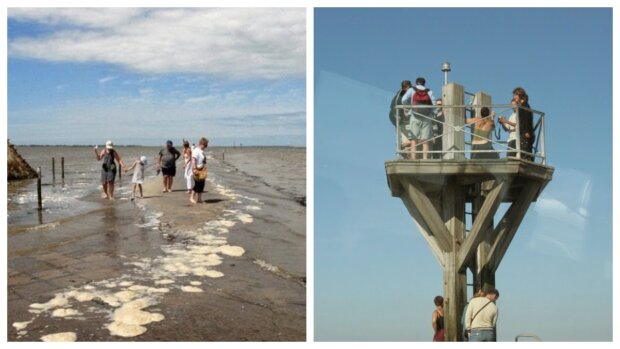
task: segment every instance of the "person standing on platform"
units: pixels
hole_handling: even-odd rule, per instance
[[[498,309],[496,305],[496,302],[499,297],[499,291],[492,287],[491,289],[487,290],[485,296],[476,297],[471,300],[467,308],[465,318],[465,326],[469,333],[469,341],[496,341],[496,327],[498,315]]]
[[[422,147],[422,159],[428,159],[429,142],[425,142],[431,138],[432,134],[432,108],[416,108],[414,106],[410,122],[410,136],[411,158],[416,160],[416,147],[419,142],[423,142]],[[435,99],[431,90],[425,87],[425,79],[419,76],[416,80],[416,85],[413,89],[413,93],[411,97],[411,105],[435,105]],[[407,97],[406,93],[403,100]]]
[[[502,117],[499,121],[507,131],[512,131],[509,140],[508,146],[516,149],[516,135],[514,133],[518,122],[520,145],[520,150],[523,152],[532,153],[533,149],[533,145],[535,138],[533,127],[533,113],[529,104],[529,97],[526,92],[522,87],[518,87],[513,90],[513,96],[512,103],[515,107],[515,111],[509,120]],[[526,160],[533,161],[534,157],[528,154],[521,154],[521,158]],[[515,151],[509,151],[507,155],[508,157],[515,156]],[[512,121],[513,117],[517,122]],[[514,147],[510,145],[514,143]]]
[[[396,118],[399,118],[398,122],[399,126],[399,139],[401,146],[401,150],[405,152],[409,152],[410,139],[409,131],[409,127],[411,112],[411,110],[399,109],[394,109],[398,105],[410,105],[413,92],[411,81],[407,80],[403,80],[401,83],[401,88],[394,97],[391,104],[391,108],[390,119],[395,126],[396,124]],[[407,158],[407,154],[403,154],[403,158]]]
[[[481,117],[475,117],[466,119],[466,124],[474,123],[474,136],[472,142],[472,151],[486,151],[481,153],[475,152],[471,152],[471,159],[499,159],[499,154],[495,152],[490,139],[491,133],[494,128],[494,119],[495,113],[490,111],[488,107],[483,107],[481,110]]]
[[[443,108],[436,108],[435,115],[432,127],[432,134],[433,140],[431,150],[441,152],[442,150],[443,134],[445,118]],[[434,153],[429,156],[433,159],[441,159],[443,154],[439,153]],[[437,99],[434,105],[441,106],[443,103],[442,99]]]

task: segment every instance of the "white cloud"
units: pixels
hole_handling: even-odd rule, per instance
[[[34,22],[50,26],[49,35],[9,37],[8,51],[11,58],[31,58],[55,62],[102,62],[120,66],[131,71],[150,74],[185,73],[212,75],[234,79],[256,79],[305,78],[305,8],[284,9],[268,8],[244,9],[237,8],[215,9],[100,9],[96,8],[38,9],[21,9],[11,8],[8,12],[9,19],[24,22]]]
[[[106,82],[112,81],[119,78],[119,76],[107,76],[98,80],[100,84],[108,83]]]

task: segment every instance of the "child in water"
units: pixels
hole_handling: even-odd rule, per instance
[[[142,185],[144,181],[144,169],[148,160],[145,156],[141,156],[139,160],[135,160],[133,164],[128,168],[124,171],[125,173],[133,169],[134,169],[133,177],[132,179],[133,187],[131,199],[133,201],[136,193],[136,189],[139,188],[140,195],[139,198],[143,198],[143,192]]]

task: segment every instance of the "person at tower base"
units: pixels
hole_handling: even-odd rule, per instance
[[[485,296],[476,297],[471,300],[467,308],[465,318],[465,326],[469,333],[469,341],[477,341],[481,342],[488,341],[496,341],[496,327],[498,315],[498,309],[496,305],[496,302],[499,297],[499,291],[492,287],[491,289],[487,290]]]
[[[445,333],[444,318],[443,301],[444,301],[442,296],[436,296],[434,299],[434,303],[437,308],[433,311],[432,318],[432,326],[434,331],[433,342],[445,341]]]

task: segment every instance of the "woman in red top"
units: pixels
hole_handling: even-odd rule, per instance
[[[436,342],[445,340],[444,333],[444,318],[443,301],[444,301],[442,296],[436,296],[434,299],[434,303],[436,307],[432,315],[432,324],[434,332],[433,341]]]

